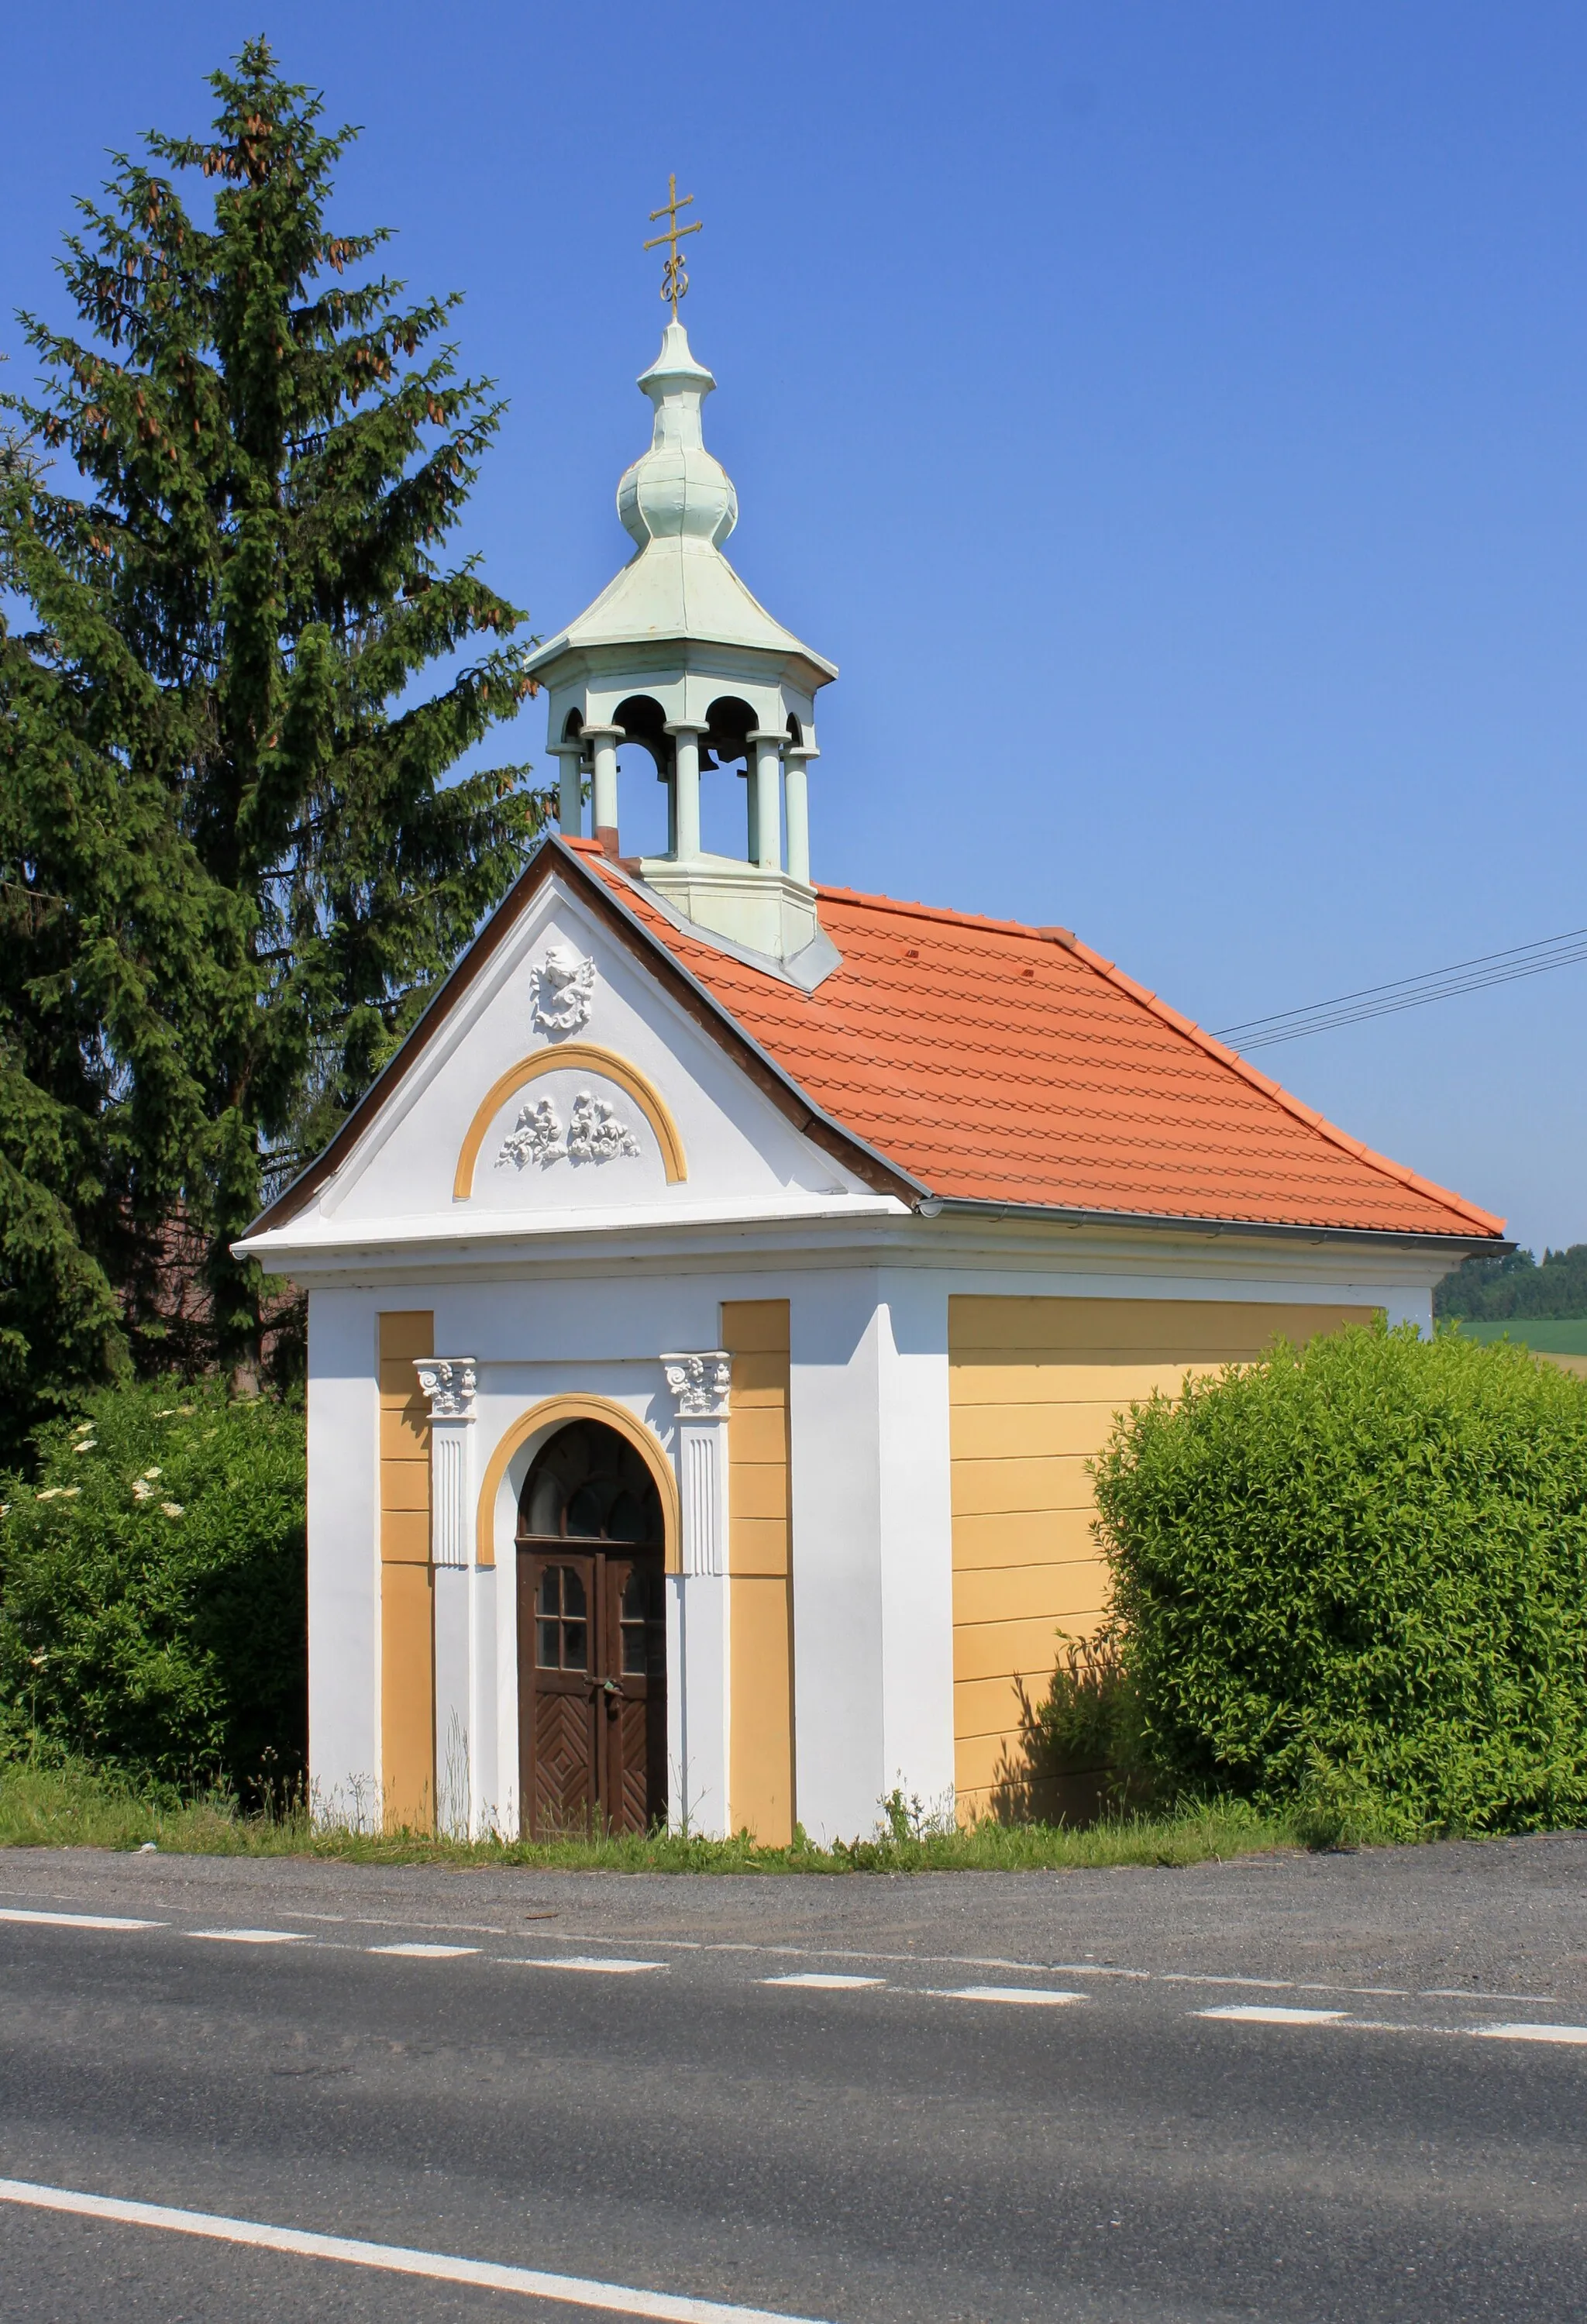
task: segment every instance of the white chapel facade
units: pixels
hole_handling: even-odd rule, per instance
[[[1335,1130],[1059,927],[1028,927],[814,884],[821,832],[817,697],[837,671],[764,611],[722,553],[737,515],[734,486],[704,446],[702,406],[713,385],[675,315],[641,387],[653,406],[652,442],[618,487],[634,554],[604,593],[534,656],[559,773],[560,820],[334,1142],[237,1246],[308,1290],[310,1778],[323,1813],[516,1836],[597,1823],[827,1840],[869,1831],[895,1787],[941,1813],[1015,1812],[1030,1803],[1020,1705],[1046,1690],[1059,1629],[1084,1634],[1106,1606],[1085,1467],[1121,1406],[1186,1374],[1379,1312],[1428,1326],[1432,1284],[1502,1223]],[[618,750],[642,744],[668,793],[669,846],[653,858],[623,854]],[[743,783],[743,856],[702,849],[701,787]]]

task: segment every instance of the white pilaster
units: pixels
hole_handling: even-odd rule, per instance
[[[707,730],[704,724],[687,722],[669,722],[664,730],[675,741],[674,809],[673,852],[678,860],[690,860],[700,853],[699,739]]]
[[[881,1277],[876,1333],[881,1625],[881,1684],[884,1788],[920,1801],[931,1815],[952,1818],[955,1792],[952,1499],[947,1320],[948,1280],[943,1272],[888,1271]]]
[[[779,802],[780,755],[784,737],[774,731],[754,730],[745,738],[752,754],[749,775],[752,809],[750,845],[751,859],[761,870],[780,870],[780,820]]]
[[[877,1274],[858,1268],[808,1273],[791,1308],[790,1455],[792,1495],[796,1789],[800,1821],[822,1843],[874,1830],[890,1782],[883,1720],[882,1504],[879,1413],[882,1317]]]
[[[732,1358],[720,1350],[661,1357],[667,1386],[675,1401],[681,1514],[681,1573],[669,1583],[668,1615],[669,1751],[673,1822],[711,1837],[727,1837],[730,1684],[728,1595],[728,1422]]]
[[[475,1701],[475,1586],[471,1537],[472,1462],[476,1369],[473,1358],[416,1359],[415,1369],[430,1408],[430,1521],[434,1598],[435,1737],[438,1826],[451,1836],[472,1836],[481,1810],[475,1763],[479,1723]]]
[[[309,1302],[308,1439],[310,1486],[308,1503],[309,1720],[310,1800],[316,1820],[380,1829],[382,1784],[378,1400],[374,1373],[375,1301],[370,1294],[316,1287]]]

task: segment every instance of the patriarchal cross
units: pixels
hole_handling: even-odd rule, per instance
[[[664,267],[660,296],[670,302],[676,321],[679,300],[687,293],[689,281],[677,246],[681,237],[702,229],[701,220],[681,227],[678,224],[678,212],[695,200],[691,193],[680,198],[676,194],[676,173],[669,173],[669,202],[649,214],[652,223],[664,216],[669,217],[669,233],[647,240],[642,246],[646,252],[666,244],[670,253]]]

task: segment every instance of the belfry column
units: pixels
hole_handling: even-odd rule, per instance
[[[668,1576],[668,1623],[669,1818],[673,1825],[711,1837],[729,1837],[728,1779],[730,1719],[727,1427],[732,1370],[730,1354],[721,1350],[661,1357],[667,1386],[675,1399],[681,1512],[681,1574]]]
[[[583,739],[593,752],[593,835],[609,854],[616,855],[618,848],[618,785],[616,754],[618,746],[625,738],[625,729],[614,725],[589,725],[583,730]]]
[[[475,1366],[473,1357],[414,1360],[420,1383],[430,1406],[430,1492],[434,1638],[436,1803],[438,1831],[452,1836],[472,1837],[481,1810],[473,1774],[478,1735],[473,1558],[470,1540]]]
[[[780,754],[784,737],[776,732],[754,730],[745,738],[753,753],[750,779],[752,788],[753,809],[750,846],[752,859],[761,870],[780,870],[780,822],[778,779]]]
[[[820,754],[817,747],[789,741],[784,745],[784,792],[787,829],[787,870],[789,877],[806,885],[810,885],[807,771],[808,761]]]
[[[663,730],[675,742],[674,799],[674,847],[677,859],[688,860],[700,853],[699,738],[708,731],[705,724],[689,722],[669,722]]]
[[[559,761],[558,790],[558,825],[563,835],[579,836],[582,829],[582,776],[586,748],[583,736],[548,744],[548,752]]]

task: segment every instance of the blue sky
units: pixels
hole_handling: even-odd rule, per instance
[[[1563,5],[780,5],[419,8],[408,0],[76,6],[11,20],[0,97],[1,316],[21,304],[68,319],[52,263],[74,196],[97,187],[106,148],[208,120],[204,74],[257,30],[364,135],[344,169],[338,226],[397,227],[392,264],[418,291],[464,290],[463,360],[496,378],[512,407],[476,494],[466,544],[548,634],[595,595],[627,553],[612,496],[649,415],[632,383],[660,337],[656,261],[638,249],[671,168],[697,199],[687,322],[719,381],[706,430],[742,500],[731,556],[758,595],[843,670],[824,698],[811,817],[817,877],[995,915],[1068,925],[1203,1024],[1220,1026],[1587,924],[1586,637],[1587,11]],[[1587,1240],[1586,965],[1260,1053],[1257,1061],[1359,1136],[1503,1213],[1525,1242]],[[644,841],[655,787],[628,786],[624,836]],[[528,706],[518,751],[544,763],[540,706]]]

